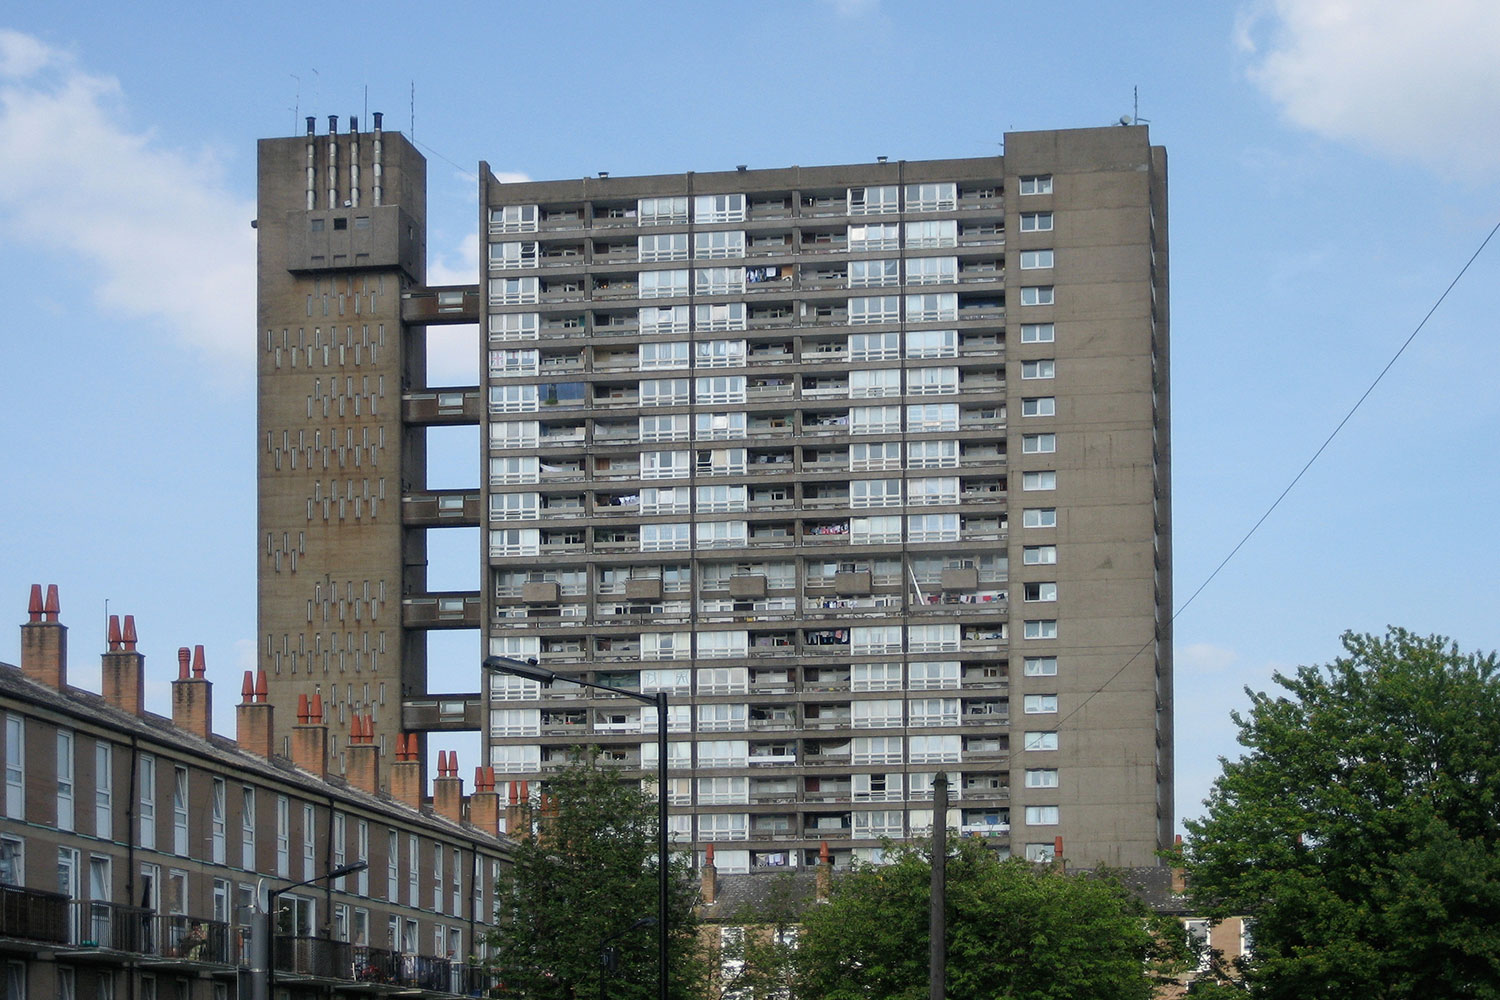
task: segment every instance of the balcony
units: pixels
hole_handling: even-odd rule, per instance
[[[21,940],[41,943],[64,944],[69,941],[70,915],[68,897],[59,894],[11,886],[0,886],[0,938]]]
[[[276,938],[275,959],[278,983],[304,980],[365,983],[390,987],[399,992],[416,990],[461,996],[486,994],[495,984],[494,977],[482,968],[437,957],[401,952],[315,937],[281,935]]]
[[[230,927],[226,923],[180,914],[160,914],[139,907],[102,901],[72,901],[63,936],[79,950],[66,953],[71,958],[89,957],[94,961],[147,956],[166,964],[232,966],[237,958],[232,952]]]

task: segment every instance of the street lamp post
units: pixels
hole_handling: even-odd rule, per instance
[[[667,697],[663,690],[651,695],[567,676],[567,681],[583,686],[626,696],[656,708],[658,727],[658,909],[657,921],[658,941],[658,1000],[668,1000],[668,935],[669,881],[668,872]],[[559,677],[558,673],[539,665],[535,659],[524,661],[502,656],[489,656],[484,661],[484,668],[539,682],[542,686],[549,686]]]
[[[274,937],[276,921],[277,901],[282,894],[298,888],[360,872],[368,868],[368,861],[362,860],[335,868],[322,875],[283,887],[267,890],[267,907],[262,924],[262,933],[257,934],[253,944],[257,966],[264,971],[260,980],[263,985],[263,991],[257,991],[260,1000],[274,1000],[277,968],[275,958]]]

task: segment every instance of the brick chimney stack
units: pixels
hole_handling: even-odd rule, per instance
[[[241,750],[266,758],[272,755],[273,731],[273,707],[267,700],[268,685],[264,670],[253,673],[246,670],[242,687],[242,701],[237,707],[236,717],[237,741]]]
[[[57,585],[49,584],[43,601],[41,585],[32,584],[28,608],[28,621],[22,625],[21,667],[24,676],[60,691],[67,685],[67,628],[58,622],[59,604]]]
[[[314,774],[320,781],[327,778],[328,746],[328,730],[325,724],[321,694],[315,692],[310,702],[305,694],[298,694],[298,723],[292,728],[290,741],[292,762],[296,767]]]
[[[346,778],[349,784],[373,795],[380,794],[379,756],[378,748],[374,741],[374,727],[373,716],[354,715],[352,719],[345,755],[346,765]]]
[[[528,783],[524,781],[509,781],[508,786],[508,799],[504,815],[504,831],[513,838],[525,835],[530,831]]]
[[[458,773],[457,751],[439,752],[438,776],[433,783],[433,798],[435,811],[440,815],[456,823],[462,823],[464,807],[463,794],[463,783]]]
[[[144,686],[144,657],[136,649],[137,638],[133,615],[124,616],[122,629],[119,615],[110,615],[108,630],[108,649],[101,657],[101,693],[107,703],[133,715],[141,715],[145,709]]]
[[[1171,877],[1170,888],[1172,893],[1179,895],[1186,893],[1187,889],[1185,875],[1185,870],[1180,862],[1182,857],[1182,837],[1179,833],[1175,838],[1175,856],[1178,863],[1171,868]]]
[[[1053,865],[1061,872],[1066,872],[1066,867],[1063,846],[1063,837],[1059,835],[1054,837]]]
[[[820,842],[819,855],[819,862],[815,869],[816,887],[815,893],[817,899],[826,901],[831,895],[832,863],[831,855],[827,840]]]
[[[499,824],[499,795],[496,789],[495,773],[493,767],[476,767],[473,790],[469,807],[471,824],[484,834],[491,836],[497,836]]]
[[[175,726],[206,741],[211,735],[212,720],[211,683],[206,680],[204,645],[198,645],[190,652],[186,646],[178,650],[179,675],[172,685],[172,717]],[[191,656],[191,675],[188,669]]]
[[[716,901],[717,891],[717,874],[714,860],[715,852],[714,844],[708,843],[705,849],[705,860],[701,875],[701,899],[704,904],[712,904]]]
[[[425,783],[420,757],[420,743],[416,733],[398,733],[396,758],[391,767],[390,782],[390,791],[392,798],[414,809],[420,810],[424,801]]]

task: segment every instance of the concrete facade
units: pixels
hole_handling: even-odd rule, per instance
[[[275,701],[333,687],[338,705],[375,713],[380,740],[438,729],[479,729],[502,786],[541,780],[583,742],[643,779],[655,765],[652,710],[560,683],[547,690],[510,677],[475,678],[483,693],[445,696],[424,688],[424,630],[478,628],[486,654],[535,658],[566,675],[670,696],[672,833],[685,848],[715,844],[721,872],[811,864],[825,839],[838,863],[931,828],[931,776],[948,771],[953,789],[948,824],[1008,851],[1045,859],[1060,834],[1078,862],[1147,866],[1170,840],[1172,813],[1171,549],[1166,159],[1142,126],[1007,134],[1004,157],[500,184],[482,164],[478,206],[484,270],[478,287],[423,289],[417,235],[371,216],[371,257],[364,267],[310,226],[328,210],[326,136],[262,143],[262,653]],[[402,408],[377,400],[386,443],[374,471],[325,468],[317,434],[362,444],[369,413],[332,420],[339,397],[319,402],[330,376],[344,389],[383,371]],[[428,387],[421,374],[422,328],[432,322],[479,322],[484,354],[478,386]],[[423,575],[425,530],[481,525],[480,592],[429,594]],[[424,428],[438,423],[479,423],[482,452],[475,490],[425,490]],[[317,341],[383,328],[379,357],[350,355],[326,374]],[[398,312],[377,284],[376,313],[337,317],[338,296],[386,277],[403,294]],[[390,136],[387,155],[417,185],[420,156]],[[360,512],[366,477],[386,485],[377,514]],[[384,645],[375,663],[347,653],[367,632]],[[403,190],[395,204],[420,229],[420,194]],[[364,696],[359,673],[402,688]],[[365,596],[365,581],[386,586],[378,606]]]

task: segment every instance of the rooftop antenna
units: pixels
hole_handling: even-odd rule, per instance
[[[409,109],[409,125],[410,139],[415,143],[415,125],[414,120],[415,110],[415,84],[413,79],[410,84]]]
[[[295,74],[289,74],[296,83],[293,113],[293,123],[292,134],[296,135],[298,119],[300,115],[300,77]]]
[[[1133,112],[1129,115],[1122,115],[1117,123],[1122,126],[1149,124],[1151,120],[1140,118],[1138,113],[1139,109],[1139,103],[1138,86],[1133,86]]]

